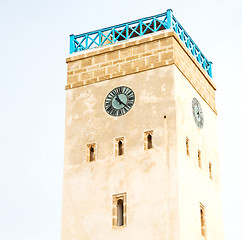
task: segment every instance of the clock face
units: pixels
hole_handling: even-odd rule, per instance
[[[125,114],[131,109],[134,104],[135,100],[135,95],[133,91],[133,90],[128,87],[124,86],[120,86],[115,88],[110,92],[109,92],[105,100],[104,106],[107,113],[115,117],[121,116]]]
[[[200,128],[204,127],[203,126],[204,121],[203,114],[201,106],[199,102],[196,98],[193,98],[192,103],[192,107],[193,115],[196,125]]]

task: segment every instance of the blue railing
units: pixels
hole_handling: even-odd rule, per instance
[[[153,16],[144,18],[129,22],[98,30],[78,35],[70,35],[70,54],[84,50],[106,45],[140,36],[159,31],[166,29],[173,29],[178,36],[180,38],[187,48],[201,65],[212,79],[212,62],[208,61],[201,51],[192,39],[177,20],[174,16],[171,9],[169,9],[164,13]]]
[[[201,65],[211,78],[212,78],[212,62],[207,60],[206,58],[198,47],[192,39],[184,29],[174,16],[172,16],[172,27],[173,29],[185,45],[192,54]]]

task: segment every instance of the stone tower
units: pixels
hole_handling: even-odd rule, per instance
[[[174,16],[171,9],[162,14],[79,35],[70,35],[70,55],[67,59],[68,71],[66,90],[66,115],[62,226],[61,240],[205,240],[224,240],[223,231],[220,191],[220,175],[217,142],[215,95],[216,88],[212,80],[211,64]]]

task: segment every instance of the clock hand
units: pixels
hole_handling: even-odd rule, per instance
[[[119,104],[123,104],[125,106],[129,108],[118,96],[117,94],[116,98],[119,103]]]
[[[122,104],[124,105],[128,108],[130,107],[124,103]]]
[[[118,96],[117,94],[116,98],[119,103],[119,104],[123,104],[123,103]]]

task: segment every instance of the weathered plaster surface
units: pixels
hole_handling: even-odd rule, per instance
[[[215,86],[205,72],[194,60],[190,53],[185,50],[180,41],[174,33],[168,31],[161,33],[107,47],[81,53],[67,59],[68,67],[68,81],[66,95],[65,161],[64,166],[62,226],[62,240],[119,240],[123,239],[182,240],[203,240],[200,229],[199,203],[205,205],[208,239],[216,239],[223,240],[222,222],[220,198],[219,163],[217,148],[215,93]],[[109,116],[104,109],[104,101],[107,94],[114,88],[122,85],[127,86],[133,89],[136,98],[134,106],[126,115],[116,118]],[[127,222],[125,227],[112,228],[112,195],[126,192],[126,210]],[[191,102],[193,97],[197,98],[201,104],[204,112],[204,129],[197,129],[193,119]],[[144,133],[153,130],[153,149],[144,150]],[[115,139],[124,137],[124,156],[115,156]],[[87,144],[95,144],[96,162],[87,162]],[[202,170],[197,166],[197,149],[201,150],[202,162]],[[187,157],[185,148],[186,136],[190,141],[190,158]],[[213,167],[213,180],[209,179],[208,172],[208,164],[209,160]]]
[[[220,170],[217,143],[217,116],[208,105],[194,89],[181,72],[175,68],[176,121],[177,131],[177,142],[179,178],[179,208],[180,218],[181,240],[193,240],[191,239],[205,240],[201,235],[201,227],[199,206],[201,202],[205,207],[205,213],[207,233],[207,239],[215,239],[224,240],[220,186]],[[193,118],[192,109],[192,100],[194,97],[198,99],[202,107],[204,118],[204,125],[202,129],[197,127]],[[186,136],[189,140],[190,150],[190,156],[186,156]],[[209,162],[212,162],[212,173],[213,177],[211,181],[209,175]],[[201,169],[198,164],[198,150],[201,150]]]
[[[174,66],[144,72],[74,89],[67,91],[66,106],[66,130],[63,205],[62,239],[92,239],[122,239],[131,237],[135,239],[147,239],[151,236],[158,240],[162,235],[164,240],[179,239],[178,216],[178,186],[176,142],[174,79]],[[126,85],[132,88],[136,95],[136,101],[130,112],[120,118],[113,118],[106,113],[103,106],[105,98],[109,91],[120,85]],[[127,192],[127,226],[119,229],[112,229],[112,195],[123,192]],[[97,154],[97,161],[91,163],[86,161],[86,144],[96,142]],[[154,149],[144,151],[144,131],[153,130]],[[124,137],[125,145],[124,156],[115,157],[115,141],[116,137]]]

